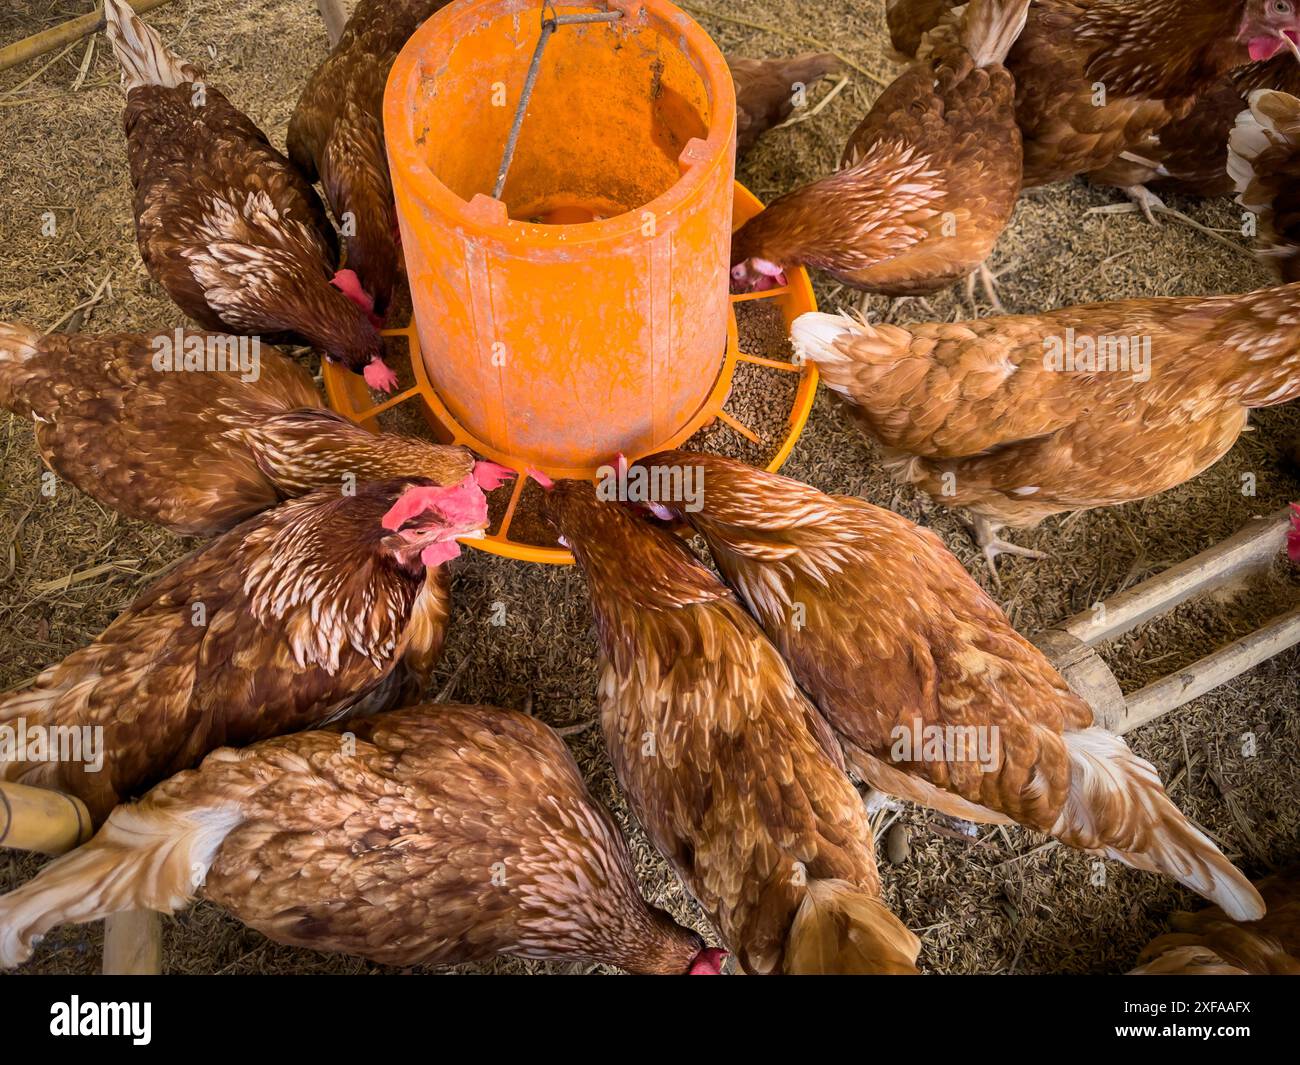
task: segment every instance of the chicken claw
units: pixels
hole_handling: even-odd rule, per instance
[[[1010,265],[997,272],[992,271],[986,263],[981,263],[979,267],[968,275],[966,281],[966,298],[978,318],[979,310],[975,300],[975,286],[977,278],[994,313],[998,315],[1006,315],[1006,310],[999,298],[996,287],[996,281],[1013,269],[1015,264]]]
[[[1168,209],[1161,198],[1142,185],[1122,187],[1121,191],[1136,205],[1149,223],[1153,225],[1160,225],[1159,220],[1155,216],[1155,211],[1166,212]]]
[[[929,319],[906,319],[910,321],[933,321],[938,319],[938,313],[925,297],[913,296],[902,296],[893,299],[883,318],[884,322],[894,322],[903,321],[898,316],[898,311],[913,302],[923,309]],[[870,293],[864,293],[863,298],[858,307],[858,313],[865,318],[869,301]]]
[[[997,535],[1004,526],[978,515],[972,515],[968,523],[974,538],[982,551],[990,570],[996,587],[1001,588],[1001,583],[995,560],[999,554],[1004,554],[1038,560],[1042,560],[1049,557],[1046,553],[1024,547],[1008,542]]]
[[[888,794],[871,786],[863,796],[864,807],[869,818],[883,811],[892,812],[900,812],[903,808],[902,803],[893,798]]]

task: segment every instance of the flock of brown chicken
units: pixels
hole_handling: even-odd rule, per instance
[[[561,738],[528,715],[491,707],[421,703],[450,619],[447,562],[488,524],[485,493],[511,474],[458,448],[363,430],[326,410],[309,374],[284,353],[263,347],[260,376],[157,370],[157,334],[49,335],[0,323],[0,401],[34,423],[42,458],[60,477],[123,514],[210,539],[163,574],[95,640],[0,701],[0,724],[102,726],[105,766],[0,760],[0,779],[58,788],[86,801],[99,833],[0,901],[0,966],[22,963],[48,929],[143,907],[171,913],[201,895],[275,940],[402,965],[472,961],[497,954],[594,960],[639,973],[719,974],[726,952],[743,973],[915,973],[921,942],[882,902],[867,808],[853,781],[970,821],[1022,824],[1082,850],[1176,879],[1215,904],[1148,948],[1140,972],[1300,972],[1299,877],[1281,875],[1254,887],[1170,801],[1154,769],[1107,730],[934,534],[889,511],[716,456],[677,451],[640,459],[642,467],[702,470],[702,508],[660,498],[643,507],[601,501],[591,483],[546,481],[545,509],[590,585],[600,655],[599,708],[609,757],[643,828],[713,922],[723,947],[714,947],[641,898],[625,840],[587,790]],[[998,308],[985,264],[1024,188],[1081,175],[1122,188],[1151,215],[1163,208],[1152,189],[1242,197],[1285,281],[1300,278],[1300,98],[1300,11],[1280,0],[889,0],[892,43],[910,62],[852,134],[838,171],[779,198],[734,234],[732,287],[771,289],[794,267],[812,266],[863,292],[915,298],[979,276]],[[905,479],[969,515],[988,558],[1017,549],[998,533],[1056,513],[1138,500],[1181,483],[1222,458],[1246,426],[1250,410],[1300,398],[1300,316],[1288,286],[1245,295],[1100,304],[1037,315],[897,326],[817,313],[798,319],[792,337]],[[177,357],[246,335],[310,345],[382,390],[395,387],[378,331],[403,281],[380,112],[386,72],[409,34],[448,0],[364,0],[297,103],[285,157],[194,65],[175,57],[122,0],[105,0],[107,34],[125,73],[127,138],[140,252],[151,275],[204,330],[174,330]],[[734,61],[741,151],[792,111],[792,87],[837,69],[833,55]],[[1066,336],[1150,338],[1152,374],[1048,366],[1044,343]],[[911,727],[980,729],[997,740],[991,764],[944,745],[899,755],[894,738]],[[717,572],[688,547],[683,529],[702,537]]]

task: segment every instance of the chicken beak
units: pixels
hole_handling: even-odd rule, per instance
[[[1285,30],[1278,33],[1287,48],[1289,49],[1298,62],[1300,62],[1300,44],[1297,43],[1297,37],[1300,36],[1295,30]]]

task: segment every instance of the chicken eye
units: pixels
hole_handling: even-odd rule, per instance
[[[1270,12],[1275,15],[1284,16],[1290,16],[1293,12],[1293,3],[1289,0],[1272,0],[1270,7]]]

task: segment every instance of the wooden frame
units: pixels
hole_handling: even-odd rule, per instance
[[[1051,659],[1073,690],[1092,705],[1098,724],[1120,735],[1154,720],[1225,683],[1300,642],[1300,607],[1275,617],[1258,630],[1127,696],[1095,649],[1191,599],[1267,569],[1285,549],[1292,516],[1288,508],[1267,518],[1256,518],[1230,539],[1040,634],[1034,641]]]

